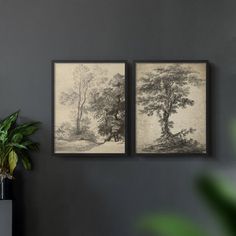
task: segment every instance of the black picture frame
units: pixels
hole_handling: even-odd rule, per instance
[[[52,74],[51,77],[52,85],[51,83],[52,91],[52,99],[51,97],[52,104],[52,108],[51,131],[51,135],[52,147],[51,152],[53,156],[60,157],[68,157],[91,158],[125,158],[129,156],[130,156],[130,118],[129,120],[130,115],[130,111],[129,107],[130,101],[130,97],[128,93],[130,87],[130,83],[128,73],[129,73],[128,68],[128,61],[124,60],[52,60],[51,63],[51,70]],[[119,63],[123,63],[125,67],[125,76],[124,74],[125,80],[125,114],[126,112],[125,121],[125,152],[123,153],[68,153],[56,153],[55,150],[55,64],[57,64],[58,63],[76,63],[97,64],[95,63],[107,64],[112,63],[110,64]]]
[[[161,158],[164,157],[164,158],[168,157],[172,158],[173,157],[205,157],[210,156],[212,151],[211,142],[211,108],[210,103],[211,95],[210,82],[211,84],[210,71],[210,64],[208,60],[134,60],[133,63],[133,78],[131,87],[132,89],[132,107],[131,114],[132,114],[131,118],[133,122],[132,123],[132,139],[131,141],[132,145],[132,149],[131,151],[132,155],[139,157]],[[155,153],[143,152],[141,153],[136,151],[136,124],[137,126],[136,117],[136,84],[137,86],[136,76],[137,64],[139,63],[187,63],[191,64],[198,63],[204,63],[206,66],[206,122],[206,152],[204,153],[185,152],[171,153]]]

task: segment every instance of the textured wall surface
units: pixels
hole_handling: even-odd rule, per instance
[[[235,1],[191,0],[44,0],[37,1],[27,0],[0,0],[0,117],[4,116],[20,108],[23,119],[40,120],[43,124],[42,129],[35,138],[41,142],[41,152],[33,155],[34,170],[17,176],[16,185],[17,198],[16,231],[18,235],[27,236],[65,236],[83,235],[88,236],[131,236],[136,234],[132,227],[137,218],[147,212],[173,211],[188,215],[205,225],[211,225],[210,213],[204,210],[202,202],[193,190],[193,180],[195,175],[203,169],[213,165],[225,165],[233,159],[233,154],[229,131],[230,120],[235,116],[236,59],[236,26]],[[150,159],[136,158],[124,160],[120,159],[102,159],[98,160],[71,158],[56,158],[51,155],[51,63],[52,59],[126,59],[130,61],[134,59],[207,59],[211,62],[212,72],[212,107],[213,153],[210,161],[200,158],[187,157]]]

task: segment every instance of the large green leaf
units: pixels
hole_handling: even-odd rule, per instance
[[[0,121],[0,131],[8,131],[11,127],[14,123],[15,124],[16,121],[18,117],[19,111],[16,112],[10,115],[6,118],[4,120]]]
[[[10,146],[15,147],[21,149],[27,149],[27,147],[21,144],[15,143],[11,143]]]
[[[22,162],[22,163],[25,169],[27,170],[31,170],[31,164],[29,158],[26,156],[22,156],[22,160],[21,158]]]
[[[228,234],[233,236],[236,235],[236,225],[235,221],[236,217],[236,190],[234,186],[230,184],[226,181],[221,178],[214,176],[207,175],[201,177],[198,182],[198,188],[208,203],[219,217],[220,221]]]
[[[31,135],[36,132],[39,128],[40,122],[29,122],[27,123],[21,124],[16,127],[14,131],[14,135],[15,133],[19,133],[25,136],[27,136]]]
[[[18,158],[18,157],[15,151],[13,150],[9,153],[8,164],[9,162],[10,174],[12,175],[17,164]]]
[[[6,142],[8,139],[8,135],[7,131],[2,130],[1,132],[0,130],[0,142],[2,143],[6,143]]]
[[[23,138],[23,135],[21,133],[18,133],[14,134],[11,140],[13,143],[20,143]]]
[[[142,231],[145,231],[151,233],[155,235],[168,236],[206,236],[207,234],[202,231],[202,230],[187,219],[172,215],[153,215],[145,218],[140,222],[139,227]]]
[[[23,145],[29,149],[29,150],[34,151],[38,151],[39,149],[39,143],[28,140],[21,143],[21,145]]]

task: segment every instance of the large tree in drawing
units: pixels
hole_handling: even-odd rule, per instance
[[[94,89],[92,93],[91,92],[90,108],[98,122],[98,133],[102,136],[106,136],[105,141],[109,141],[113,138],[115,142],[121,141],[120,140],[124,139],[125,133],[125,79],[123,75],[118,73],[111,78],[109,82],[107,87],[101,90]]]
[[[189,130],[185,129],[175,134],[171,133],[171,128],[173,128],[174,123],[170,119],[172,114],[177,113],[180,108],[184,109],[188,107],[194,105],[194,101],[188,98],[190,91],[190,86],[188,85],[200,86],[204,81],[200,79],[199,74],[195,72],[190,68],[183,66],[179,64],[170,64],[166,66],[161,66],[154,69],[150,72],[145,73],[140,82],[138,89],[138,95],[137,102],[141,105],[141,109],[139,111],[149,116],[156,115],[159,117],[159,122],[161,126],[161,137],[157,140],[160,142],[164,142],[169,143],[178,137],[178,139],[183,136],[194,131],[191,127]]]
[[[73,72],[73,88],[72,88],[65,92],[62,92],[60,99],[61,104],[66,105],[75,105],[76,107],[76,126],[75,124],[76,129],[76,133],[79,134],[81,133],[81,124],[85,109],[86,101],[87,101],[88,91],[90,84],[94,77],[94,75],[89,68],[85,65],[81,64],[76,67]]]

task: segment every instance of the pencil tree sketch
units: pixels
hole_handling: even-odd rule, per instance
[[[124,94],[125,88],[125,82],[124,77],[118,73],[112,79],[109,83],[109,87],[101,91],[99,91],[96,89],[93,90],[92,97],[90,104],[91,104],[91,109],[94,113],[94,117],[98,120],[99,125],[98,126],[98,130],[99,134],[106,137],[105,141],[109,141],[113,138],[115,142],[122,140],[124,141],[125,127],[125,98]]]
[[[60,99],[61,104],[66,105],[71,105],[75,104],[77,109],[76,116],[76,133],[79,135],[81,132],[81,123],[86,103],[87,95],[90,83],[94,77],[94,75],[89,69],[89,68],[82,64],[81,65],[76,67],[73,73],[73,78],[74,84],[73,88],[71,88],[66,92],[62,92]]]
[[[195,101],[190,96],[192,87],[205,88],[205,78],[201,78],[200,74],[195,70],[193,68],[175,63],[177,64],[168,64],[163,66],[159,65],[155,68],[143,73],[139,80],[139,85],[137,89],[137,98],[138,112],[147,116],[156,116],[158,119],[158,125],[160,128],[160,135],[154,140],[152,144],[147,145],[141,150],[144,152],[158,152],[162,153],[177,152],[204,152],[205,150],[204,146],[198,141],[188,137],[196,131],[197,127],[186,127],[176,131],[175,121],[171,119],[173,115],[181,112],[183,116],[189,107],[194,107]]]
[[[56,64],[55,83],[55,151],[59,153],[125,153],[125,67],[124,63],[77,63],[73,64],[67,63]]]

